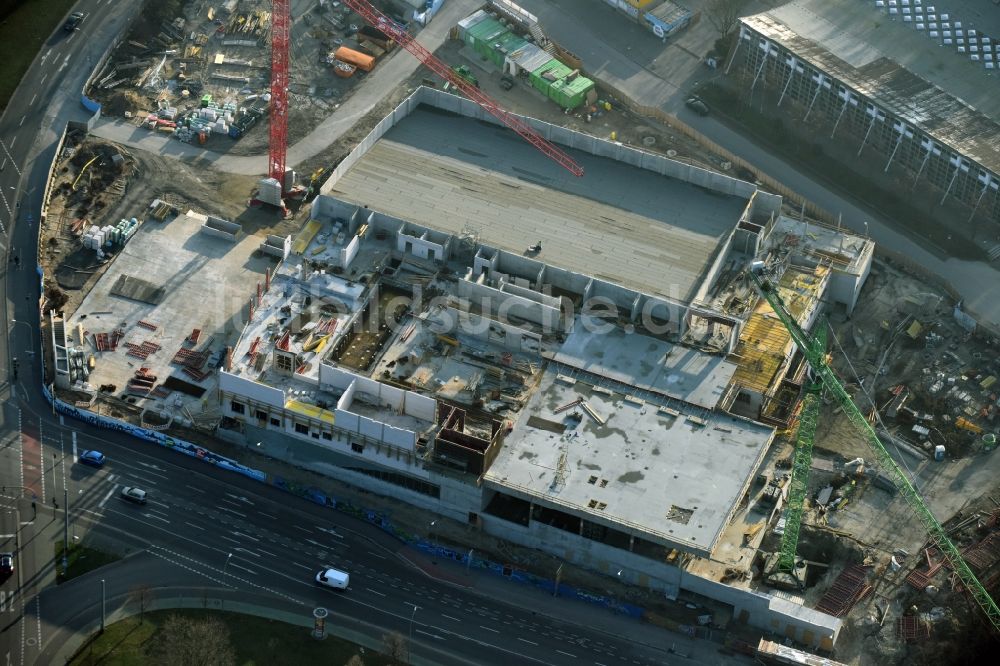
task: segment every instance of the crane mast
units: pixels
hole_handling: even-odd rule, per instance
[[[269,127],[269,149],[268,176],[279,181],[282,193],[288,192],[289,187],[285,182],[287,139],[289,68],[290,13],[289,6],[290,0],[272,0],[272,27],[271,31],[272,49]]]

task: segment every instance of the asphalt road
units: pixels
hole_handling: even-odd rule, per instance
[[[331,610],[331,620],[377,638],[390,629],[409,636],[411,625],[415,652],[434,663],[530,663],[553,664],[599,663],[664,664],[667,656],[665,649],[639,644],[593,627],[580,627],[456,587],[427,576],[406,561],[403,546],[392,537],[367,524],[234,474],[222,474],[193,459],[112,433],[79,434],[76,450],[67,431],[42,419],[40,437],[46,493],[68,487],[71,508],[69,536],[91,529],[131,544],[140,554],[102,571],[108,597],[123,602],[136,584],[187,588],[193,596],[229,594],[229,598],[263,599],[279,608],[294,609],[306,616],[318,605]],[[42,591],[39,599],[29,600],[28,630],[37,629],[43,646],[36,663],[51,663],[61,646],[60,631],[93,625],[98,594],[95,575],[87,582]],[[351,572],[350,590],[343,594],[316,587],[313,576],[326,565]],[[109,460],[100,470],[73,463],[84,447],[100,447]],[[150,493],[147,506],[127,503],[118,496],[124,486],[140,486]],[[36,524],[60,526],[64,507],[40,509]],[[41,570],[54,565],[51,561],[35,563]]]

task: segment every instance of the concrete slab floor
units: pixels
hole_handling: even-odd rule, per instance
[[[687,300],[697,288],[724,235],[734,227],[747,201],[741,198],[723,195],[605,158],[573,152],[588,173],[577,179],[511,132],[472,120],[418,108],[387,133],[334,187],[330,195],[454,235],[471,225],[480,233],[481,243],[520,254],[532,242],[541,241],[543,248],[538,260],[649,293]]]
[[[205,396],[210,396],[215,383],[214,372],[201,383],[182,372],[180,366],[170,364],[172,357],[182,346],[194,329],[202,329],[198,348],[218,352],[243,328],[241,314],[253,291],[253,287],[273,260],[253,256],[261,240],[258,236],[244,236],[236,244],[198,232],[206,218],[190,211],[164,223],[148,219],[114,259],[112,264],[68,320],[67,333],[79,345],[78,324],[82,325],[85,336],[84,347],[95,356],[96,365],[89,378],[90,385],[115,384],[117,396],[124,391],[129,380],[140,367],[147,367],[160,384],[170,375],[207,389]],[[122,275],[140,279],[164,290],[163,301],[157,305],[113,295],[111,289]],[[96,352],[94,334],[111,332],[122,327],[124,335],[115,351]],[[161,347],[144,360],[127,355],[126,343],[141,344],[148,341]],[[203,400],[185,395],[184,404],[192,414],[203,411]],[[138,325],[139,320],[155,325],[156,331]]]
[[[622,394],[598,390],[582,382],[568,383],[550,369],[545,372],[537,391],[527,403],[485,479],[489,486],[521,496],[538,497],[541,503],[567,507],[597,523],[634,530],[639,526],[657,543],[707,555],[727,525],[730,513],[754,474],[773,435],[774,429],[718,414],[704,428],[684,417],[661,412],[654,404],[628,401]],[[583,399],[603,423],[588,415],[581,404],[555,412],[578,399]]]

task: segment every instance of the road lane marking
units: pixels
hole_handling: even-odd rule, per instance
[[[205,531],[206,528],[200,526],[193,523],[187,522],[184,523],[189,526],[190,526],[202,531]]]
[[[247,518],[246,514],[241,513],[225,507],[218,506],[217,508],[220,510],[228,512],[244,518]]]
[[[148,513],[144,513],[143,515],[148,518],[149,518],[161,521],[168,524],[171,522],[168,519],[164,518]]]
[[[458,618],[453,617],[448,615],[442,614],[442,617],[458,622],[460,622],[462,621]]]
[[[499,630],[489,627],[483,625],[479,625],[482,629],[495,633],[500,634]]]
[[[258,515],[264,517],[269,518],[273,520],[278,520],[278,517],[273,515],[261,512],[258,512],[257,516]]]
[[[229,567],[240,569],[249,573],[253,575],[258,575],[256,571],[240,565],[230,562]]]
[[[290,562],[290,564],[294,565],[307,570],[309,571],[313,571],[315,567],[311,567],[295,562]]]
[[[313,533],[309,530],[302,527],[298,525],[295,525],[293,526],[300,530],[309,534],[311,534]]]
[[[261,548],[257,547],[257,549],[259,552],[269,556],[277,558],[279,556],[275,554]]]
[[[37,94],[38,93],[34,94],[29,103],[29,106],[34,104],[34,103],[37,98]],[[62,415],[59,416],[62,417]]]
[[[320,527],[315,528],[320,531],[324,532],[339,539],[344,539],[344,537],[338,533],[333,529],[326,528]]]
[[[251,540],[259,543],[260,539],[240,532],[236,532],[234,531],[233,533],[235,537],[236,536]]]
[[[237,500],[242,503],[247,504],[252,506],[255,503],[246,497],[226,492],[227,496]]]
[[[366,587],[365,589],[377,595],[383,597],[388,596],[384,593],[373,589],[369,587]]]
[[[387,560],[385,559],[389,559],[384,556],[371,551],[367,551],[369,555],[370,555],[378,559]]]
[[[186,487],[197,492],[201,493],[205,493],[206,491],[202,489],[190,485],[186,485]]]
[[[19,127],[23,126],[23,124],[26,118],[26,114],[24,117],[23,115],[18,125]]]
[[[242,542],[220,534],[219,537],[228,541],[238,544],[242,544]]]
[[[571,658],[576,658],[576,655],[557,649],[555,649],[555,652],[567,656]]]
[[[148,512],[165,517],[168,517],[168,514],[154,510],[150,509],[147,509]]]
[[[419,629],[415,629],[415,633],[421,634],[443,641],[446,639],[439,635],[428,632],[418,628]]]
[[[536,642],[528,640],[524,638],[518,637],[518,640],[531,645],[537,646],[540,645]]]
[[[111,488],[99,503],[98,506],[102,509],[106,503],[111,496],[116,492],[119,486],[116,483],[113,488]]]

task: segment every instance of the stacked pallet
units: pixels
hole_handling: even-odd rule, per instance
[[[161,346],[156,343],[145,341],[143,343],[137,344],[130,342],[123,343],[128,350],[127,355],[143,360],[147,359],[149,355],[161,349]]]
[[[153,389],[158,377],[149,373],[149,367],[142,367],[137,370],[129,381],[127,387],[127,391],[144,397],[147,397]]]

